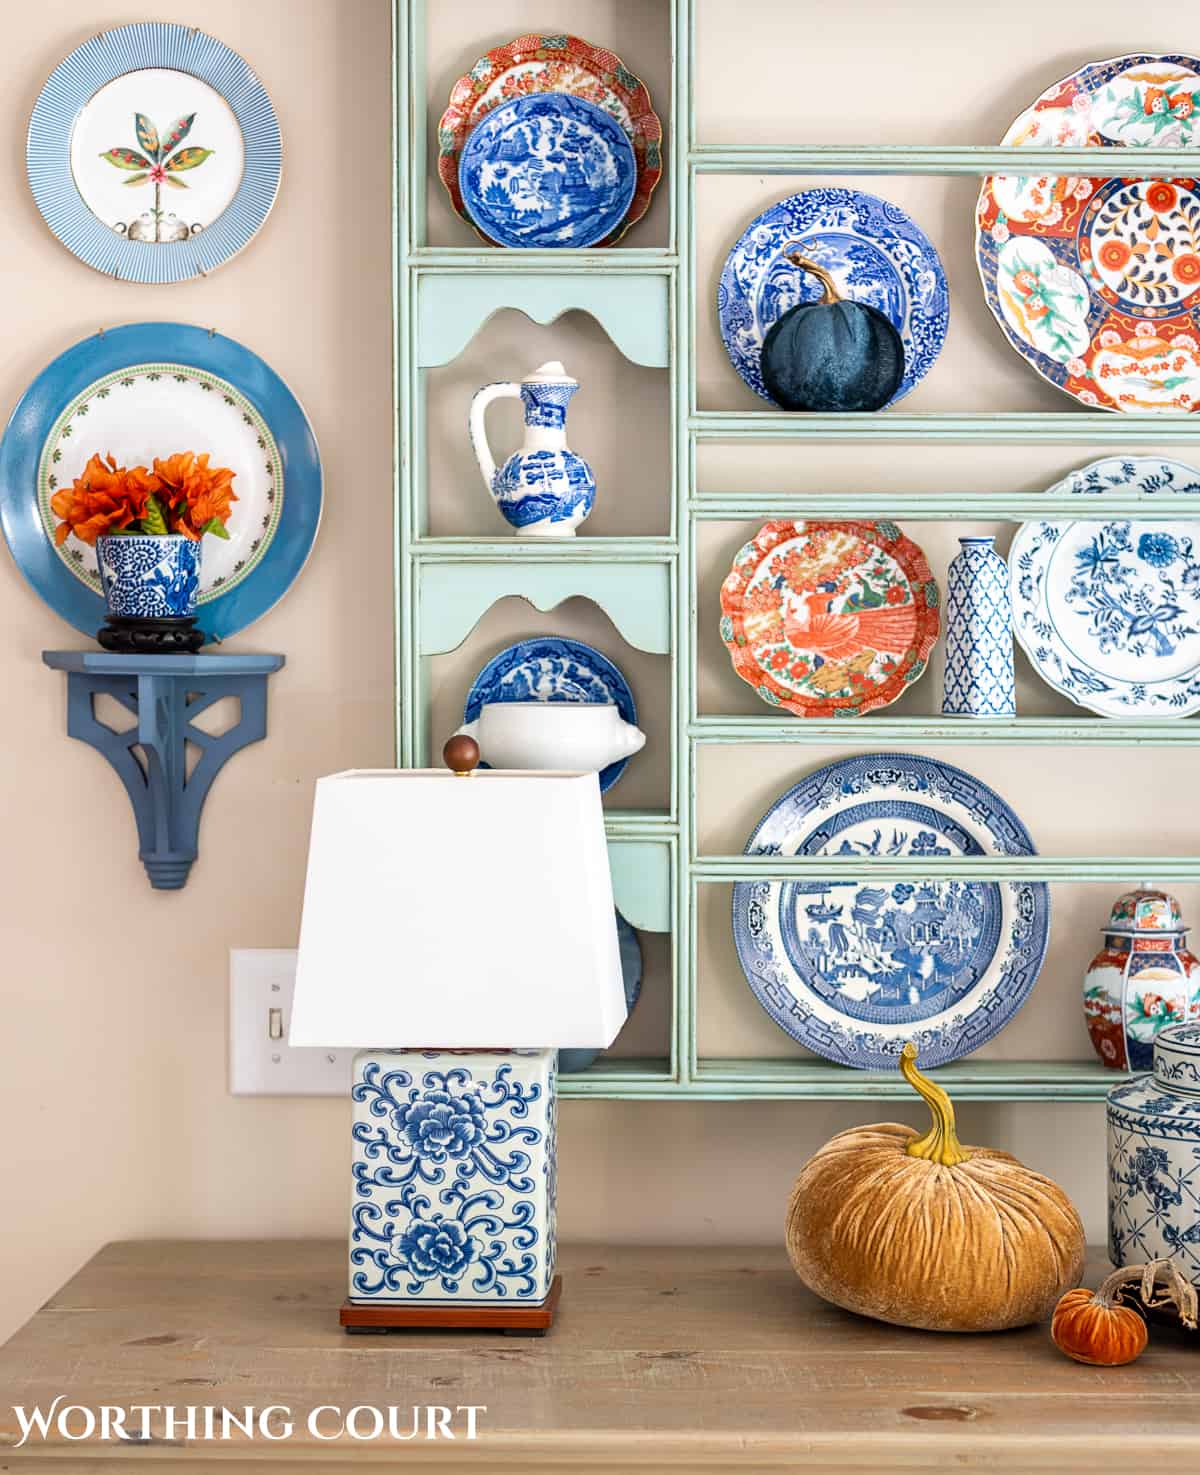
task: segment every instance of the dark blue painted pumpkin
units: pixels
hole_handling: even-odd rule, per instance
[[[875,411],[886,405],[897,391],[904,375],[904,353],[900,335],[887,317],[869,304],[841,299],[831,276],[824,269],[799,256],[791,256],[793,263],[820,279],[825,293],[820,301],[797,304],[785,312],[771,327],[762,344],[761,363],[763,382],[772,399],[784,409],[823,412]]]

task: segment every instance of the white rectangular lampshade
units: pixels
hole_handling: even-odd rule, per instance
[[[317,781],[290,1033],[291,1045],[343,1047],[605,1047],[614,1039],[626,1015],[602,808],[596,774],[480,771],[463,778],[443,770],[367,770],[336,774]]]

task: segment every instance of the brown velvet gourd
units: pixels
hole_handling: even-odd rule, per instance
[[[900,1071],[930,1106],[934,1125],[923,1137],[910,1127],[884,1122],[837,1134],[804,1165],[790,1197],[785,1238],[793,1269],[811,1290],[839,1307],[885,1322],[938,1331],[978,1332],[1018,1327],[1050,1317],[1060,1296],[1081,1281],[1085,1247],[1084,1228],[1070,1199],[1052,1180],[1027,1168],[1006,1152],[960,1145],[955,1131],[953,1107],[945,1092],[916,1069],[916,1048],[908,1043],[901,1056]]]

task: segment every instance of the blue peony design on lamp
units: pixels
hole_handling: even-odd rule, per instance
[[[418,1281],[441,1279],[449,1291],[456,1290],[458,1281],[471,1263],[479,1258],[480,1246],[458,1220],[436,1212],[429,1221],[414,1217],[404,1230],[391,1237],[390,1255]]]
[[[436,1163],[463,1158],[483,1140],[486,1131],[485,1108],[478,1094],[472,1090],[459,1095],[444,1090],[432,1090],[393,1111],[392,1119],[396,1130],[416,1153]]]

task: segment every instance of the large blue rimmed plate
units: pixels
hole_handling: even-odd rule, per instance
[[[1186,717],[1200,710],[1200,528],[1194,520],[1172,516],[1164,509],[1159,516],[1025,522],[1015,532],[1009,555],[1014,633],[1038,673],[1049,685],[1079,705],[1108,717]],[[1106,457],[1072,473],[1046,493],[1094,496],[1109,493],[1144,496],[1200,495],[1200,469],[1152,456]]]
[[[37,100],[27,134],[27,170],[36,203],[51,230],[81,261],[105,274],[142,283],[177,282],[210,272],[242,249],[261,227],[274,201],[280,180],[281,146],[277,119],[264,87],[249,65],[221,42],[193,27],[146,21],[105,31],[82,44],[55,68]]]
[[[210,451],[214,464],[233,467],[238,498],[228,526],[229,541],[205,538],[198,623],[212,640],[229,638],[271,608],[286,592],[307,560],[318,528],[322,503],[322,474],[316,442],[305,413],[287,386],[261,358],[233,340],[187,324],[147,323],[116,328],[77,343],[44,369],[22,396],[0,441],[0,523],[14,558],[27,580],[55,611],[82,632],[93,636],[106,619],[92,550],[73,538],[56,547],[50,500],[56,487],[70,484],[93,452],[113,453],[122,464],[146,464],[179,450]]]
[[[637,725],[636,703],[627,681],[614,663],[596,649],[582,642],[555,637],[536,637],[517,642],[496,655],[479,671],[467,695],[463,722],[474,722],[485,703],[508,701],[540,701],[614,703],[623,721]],[[618,781],[629,762],[626,757],[599,772],[599,788],[604,794]]]
[[[808,1049],[833,1061],[862,1069],[894,1069],[905,1041],[914,1040],[924,1064],[940,1065],[972,1052],[1003,1028],[1024,1002],[1039,975],[1048,942],[1050,902],[1045,883],[937,881],[927,882],[743,882],[733,888],[733,929],[739,960],[757,1000],[776,1023]],[[844,759],[812,774],[778,799],[756,828],[745,850],[749,855],[937,858],[960,855],[1033,855],[1030,834],[1006,802],[973,775],[932,759],[893,753]]]
[[[459,165],[459,185],[464,208],[480,231],[500,245],[527,248],[581,248],[597,244],[619,227],[633,201],[638,165],[632,142],[617,121],[596,104],[571,93],[530,93],[501,104],[477,123],[464,146]]]
[[[719,280],[717,306],[721,335],[734,368],[752,391],[770,401],[761,373],[761,349],[767,331],[788,307],[821,297],[821,285],[786,258],[796,251],[828,270],[844,297],[871,305],[887,316],[901,334],[905,356],[904,376],[891,404],[905,397],[928,372],[944,344],[949,320],[948,286],[938,253],[923,231],[899,206],[873,195],[839,186],[804,190],[775,203],[750,223],[729,254]]]

